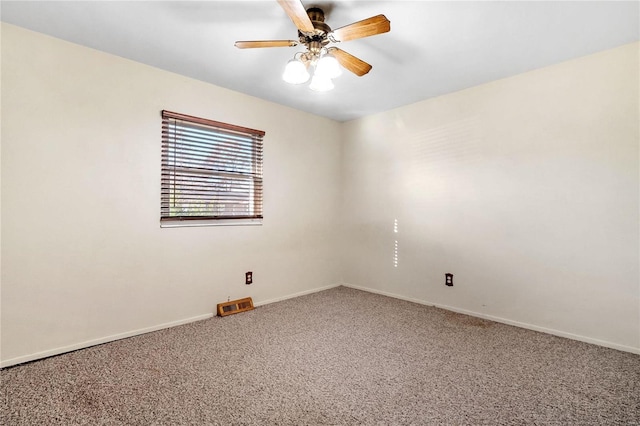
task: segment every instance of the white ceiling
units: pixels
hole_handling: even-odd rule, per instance
[[[382,35],[341,43],[339,47],[373,65],[372,72],[359,78],[347,72],[335,80],[335,90],[325,93],[311,92],[307,85],[293,86],[281,81],[281,74],[286,62],[304,47],[239,50],[233,46],[235,40],[297,39],[297,29],[275,0],[249,1],[67,1],[1,1],[0,17],[3,21],[281,104],[340,121],[345,121],[473,86],[639,40],[639,2],[587,1],[471,1],[328,1],[304,0],[305,7],[318,6],[325,9],[326,21],[333,29],[382,13],[391,21],[391,32]]]

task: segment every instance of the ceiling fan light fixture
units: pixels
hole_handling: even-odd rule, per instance
[[[341,68],[337,59],[331,54],[327,53],[322,56],[318,62],[316,66],[315,75],[320,75],[332,79],[337,77],[342,74]]]
[[[305,65],[301,61],[297,59],[292,59],[288,61],[288,62],[283,73],[282,78],[285,82],[292,84],[300,84],[304,83],[309,80],[310,75],[307,70]]]
[[[288,62],[282,75],[284,81],[291,84],[302,84],[309,80],[311,71],[314,75],[309,88],[315,91],[326,91],[334,88],[332,79],[342,75],[342,67],[360,77],[366,74],[371,70],[372,66],[358,58],[336,47],[326,47],[331,43],[337,43],[381,34],[390,31],[390,22],[385,16],[381,14],[332,30],[330,26],[325,23],[325,16],[323,10],[317,7],[311,7],[306,10],[301,0],[277,0],[280,5],[297,28],[298,40],[274,40],[236,41],[235,45],[238,49],[306,46],[306,51],[296,53],[293,59]]]
[[[334,85],[330,78],[326,76],[316,73],[314,75],[309,86],[310,89],[317,92],[325,92],[333,89]]]

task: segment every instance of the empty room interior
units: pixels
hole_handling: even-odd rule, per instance
[[[1,185],[0,386],[5,424],[640,424],[640,4],[635,1],[464,2],[410,1],[75,2],[1,1]],[[250,297],[253,309],[219,317],[217,304]],[[195,129],[218,136],[177,149],[176,140]],[[175,170],[188,176],[176,192]],[[211,172],[199,165],[217,156]],[[174,155],[190,148],[182,163]],[[339,71],[326,74],[331,59]]]

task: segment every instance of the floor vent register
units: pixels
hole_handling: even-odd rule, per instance
[[[217,304],[217,315],[222,317],[251,310],[255,308],[254,307],[251,296],[246,298],[240,299]]]

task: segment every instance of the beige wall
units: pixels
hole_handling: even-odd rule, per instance
[[[1,358],[5,365],[212,314],[217,302],[250,295],[258,303],[338,284],[335,223],[339,193],[340,123],[328,120],[12,26],[2,24],[2,332]],[[160,186],[160,137],[162,108],[266,131],[264,178],[265,184],[264,225],[159,229]],[[244,285],[244,272],[254,271],[254,285]]]
[[[351,285],[563,335],[640,353],[639,244],[639,141],[638,42],[611,50],[346,123],[343,131],[344,229],[349,241],[344,253],[344,281]],[[454,273],[454,287],[444,286],[444,274]],[[398,268],[393,266],[394,242],[398,240]],[[394,220],[398,220],[398,234],[394,233]]]
[[[640,351],[639,253],[638,50],[637,43],[362,119],[341,124],[2,23],[2,207],[1,358],[3,366],[208,316],[218,301],[250,295],[259,304],[345,282],[350,285],[636,352]],[[162,108],[265,130],[265,221],[262,227],[214,227],[159,229],[160,112]],[[455,287],[444,287],[444,272],[454,272]],[[246,270],[254,271],[254,285],[243,285]],[[393,266],[394,242],[398,240],[398,268]]]

